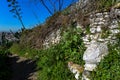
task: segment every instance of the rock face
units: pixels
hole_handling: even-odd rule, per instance
[[[57,30],[53,32],[47,37],[46,38],[43,44],[43,45],[45,48],[49,48],[51,44],[55,44],[59,43],[60,39],[61,39],[60,30],[59,28],[58,30]]]
[[[85,70],[91,71],[95,70],[95,69],[97,65],[101,60],[102,58],[103,60],[104,56],[108,54],[108,49],[106,44],[104,43],[97,42],[95,41],[91,41],[91,43],[89,47],[87,48],[85,52],[84,51],[83,59],[85,62],[85,66],[84,64]]]

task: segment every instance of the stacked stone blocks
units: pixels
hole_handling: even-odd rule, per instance
[[[90,44],[90,41],[93,40],[95,40],[99,42],[103,42],[108,43],[108,42],[112,43],[115,42],[116,38],[116,37],[115,35],[120,33],[120,24],[119,26],[120,21],[119,17],[116,16],[120,16],[120,9],[115,9],[114,12],[110,13],[112,12],[104,12],[91,14],[89,18],[90,22],[89,28],[90,32],[88,35],[86,32],[86,30],[84,30],[84,34],[86,34],[86,35],[82,37],[84,42],[87,48]],[[110,14],[113,14],[117,17],[114,17]]]

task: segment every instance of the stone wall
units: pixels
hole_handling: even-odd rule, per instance
[[[116,41],[116,37],[115,35],[120,33],[120,24],[119,26],[120,20],[120,9],[111,8],[110,11],[100,12],[91,12],[89,17],[90,25],[88,26],[84,26],[87,28],[83,28],[84,25],[80,24],[79,21],[75,21],[77,22],[77,26],[75,27],[80,28],[83,30],[83,31],[85,35],[85,36],[82,37],[83,40],[86,47],[88,47],[90,45],[90,41],[95,40],[99,42],[103,42],[108,43],[108,42],[113,43]],[[48,35],[43,43],[44,46],[48,48],[51,44],[54,44],[59,43],[61,37],[60,32],[61,32],[59,28],[58,30],[51,32],[51,34],[49,34],[49,37]],[[72,5],[74,6],[71,6],[71,9],[78,8],[83,5],[80,4],[80,1],[76,3],[76,6]],[[84,4],[87,4],[87,1],[91,1],[89,0],[82,0]],[[80,15],[77,13],[76,13],[76,14]],[[94,1],[96,0],[92,0]]]
[[[114,9],[108,12],[92,13],[91,13],[90,17],[89,15],[90,25],[85,27],[88,27],[88,29],[83,29],[83,27],[81,27],[85,35],[85,36],[82,37],[83,40],[86,47],[88,47],[90,45],[90,41],[95,40],[99,42],[103,42],[107,43],[109,42],[114,43],[116,41],[116,37],[115,35],[120,33],[120,27],[119,25],[120,21],[119,16],[120,18],[120,9]],[[43,45],[47,48],[52,44],[53,44],[59,43],[61,37],[60,32],[61,32],[59,28],[58,30],[51,32],[51,34],[47,37],[46,38],[44,42],[43,41]],[[82,24],[78,24],[79,25],[75,27],[80,28],[80,26],[78,26]]]
[[[81,38],[83,39],[86,46],[87,48],[90,44],[90,41],[93,40],[95,40],[99,42],[104,42],[106,43],[111,42],[111,43],[115,42],[116,38],[116,37],[115,35],[120,33],[120,24],[119,26],[120,20],[120,9],[114,9],[109,12],[103,12],[91,14],[89,18],[90,22],[90,26],[86,26],[89,28],[86,30],[84,30],[84,34],[86,35]]]
[[[43,43],[43,45],[45,48],[49,48],[50,46],[50,45],[59,43],[59,42],[61,38],[60,32],[61,34],[60,29],[59,29],[55,31],[53,31],[50,35],[49,33],[49,37],[48,35]]]

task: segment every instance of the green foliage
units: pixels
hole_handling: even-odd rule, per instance
[[[4,47],[0,46],[0,80],[10,80],[8,79],[12,76],[11,75],[10,76],[11,72],[8,62],[9,59],[7,55],[9,54],[8,49],[7,51],[6,47]]]
[[[66,8],[66,9],[62,11],[63,16],[64,15],[66,15],[70,14],[70,8]]]
[[[92,80],[119,80],[120,78],[120,43],[118,43],[114,45],[113,44],[111,45],[110,43],[109,48],[109,55],[105,57],[106,58],[99,63],[101,64],[99,64],[97,69],[95,73],[94,71],[92,74]]]
[[[72,27],[66,30],[64,28],[64,30],[61,35],[62,35],[62,39],[60,43],[51,47],[47,49],[43,49],[38,51],[30,48],[27,45],[26,47],[19,44],[14,44],[10,49],[11,52],[14,53],[18,53],[20,55],[28,57],[35,58],[37,61],[37,68],[39,69],[38,80],[73,80],[75,79],[73,73],[71,73],[67,66],[67,62],[69,61],[73,61],[75,63],[82,65],[84,65],[84,61],[82,60],[83,54],[85,50],[85,48],[82,39],[81,40],[82,31],[78,29],[76,29]],[[113,45],[109,45],[109,55],[105,57],[106,58],[99,63],[99,64],[96,72],[92,72],[91,79],[92,80],[113,80],[111,79],[119,80],[120,78],[120,62],[120,45],[120,39],[119,34],[117,35],[119,40],[117,44]],[[88,30],[89,32],[89,27]],[[27,52],[27,56],[26,54]]]
[[[70,29],[66,30],[63,34],[63,38],[61,42],[57,45],[53,46],[50,48],[46,50],[42,50],[38,52],[39,54],[39,60],[37,61],[38,67],[40,70],[38,80],[73,80],[75,79],[73,73],[70,72],[67,66],[67,62],[70,61],[72,61],[81,65],[85,64],[84,63],[82,59],[83,53],[85,49],[82,41],[80,38],[81,30],[73,29]]]
[[[20,55],[36,59],[37,61],[38,69],[40,69],[39,71],[38,80],[64,80],[62,79],[67,80],[73,80],[75,79],[73,73],[71,73],[67,66],[68,61],[72,61],[78,64],[83,65],[84,63],[82,59],[82,58],[85,48],[83,44],[83,42],[81,38],[81,34],[82,34],[81,30],[72,28],[70,28],[68,29],[62,32],[64,33],[60,35],[64,36],[63,37],[60,43],[56,45],[49,47],[51,48],[46,49],[38,50],[40,51],[32,49],[27,46],[23,46],[19,44],[13,44],[13,45],[10,49],[9,48],[10,52],[15,53],[19,55]]]
[[[11,76],[11,71],[9,65],[10,65],[8,61],[9,61],[9,57],[8,56],[10,53],[8,49],[9,48],[11,47],[12,43],[13,42],[8,42],[5,38],[5,33],[2,33],[2,45],[0,45],[0,80],[9,80],[9,79]]]
[[[97,5],[98,9],[103,10],[108,9],[112,6],[116,4],[118,1],[119,0],[100,0],[96,1],[97,3]]]
[[[85,11],[83,11],[83,13],[87,13],[87,15],[90,11],[90,14],[92,10],[92,12],[96,11],[94,12],[100,12],[109,11],[111,8],[112,7],[117,3],[120,2],[119,0],[88,0],[88,2],[86,6],[84,7],[88,9]],[[84,9],[84,8],[83,7],[83,9]]]
[[[90,30],[90,26],[87,26],[86,29],[86,34],[90,34],[91,33]]]
[[[110,31],[106,30],[107,31],[102,31],[101,36],[101,38],[107,38],[109,35],[110,33],[111,35]]]
[[[38,51],[34,49],[32,49],[26,46],[26,47],[17,43],[14,43],[10,49],[8,50],[13,54],[18,54],[18,55],[26,57],[35,59],[35,55],[38,54]]]
[[[23,46],[19,46],[19,45],[14,43],[10,49],[9,49],[11,53],[16,53],[17,54],[21,53],[24,48],[21,47]]]

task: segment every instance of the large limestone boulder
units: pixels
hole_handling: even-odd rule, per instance
[[[91,71],[95,70],[95,69],[97,65],[101,60],[102,58],[103,60],[104,56],[108,54],[108,49],[106,44],[104,43],[97,42],[95,41],[91,41],[91,43],[89,47],[87,48],[85,52],[84,51],[83,59],[85,62],[85,66],[84,64],[85,70]]]

